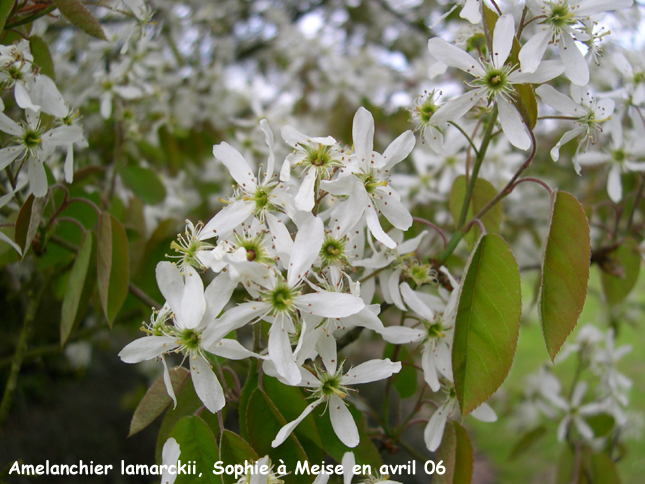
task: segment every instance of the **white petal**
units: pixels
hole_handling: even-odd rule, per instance
[[[174,338],[163,336],[147,336],[136,340],[124,347],[118,355],[124,363],[136,363],[158,357],[163,353],[172,350],[178,346]]]
[[[498,18],[494,28],[493,45],[493,61],[495,66],[500,67],[506,62],[512,46],[515,34],[514,24],[514,20],[513,16],[509,14],[505,14]]]
[[[291,385],[297,385],[300,381],[302,377],[298,366],[293,355],[290,342],[289,335],[283,324],[281,324],[276,320],[270,328],[268,342],[268,350],[269,356],[274,364],[277,372],[283,378]]]
[[[622,184],[620,167],[618,165],[614,165],[610,170],[608,175],[607,186],[607,191],[612,201],[619,203],[622,199]]]
[[[228,303],[237,284],[229,278],[227,274],[219,274],[208,286],[204,292],[204,296],[206,303],[206,307],[202,319],[207,324],[212,322],[217,318],[224,307]]]
[[[330,318],[340,318],[350,316],[359,312],[365,307],[363,300],[359,297],[349,294],[339,293],[324,291],[302,295],[296,297],[294,303],[300,311]]]
[[[173,312],[177,313],[181,311],[181,305],[184,289],[184,281],[180,271],[175,264],[168,261],[160,261],[156,267],[156,278],[159,289]]]
[[[356,463],[355,457],[353,452],[347,452],[343,455],[341,464],[343,468],[344,484],[351,484],[352,479],[354,475],[354,467]]]
[[[302,279],[318,256],[324,239],[324,225],[322,221],[319,217],[311,216],[299,226],[295,239],[289,264],[287,280],[289,286],[293,286]]]
[[[271,179],[273,176],[275,161],[275,155],[273,150],[274,144],[274,138],[273,133],[265,118],[260,121],[260,129],[264,132],[265,136],[265,141],[269,149],[269,154],[265,174],[266,180]]]
[[[395,248],[397,244],[384,232],[379,222],[378,217],[374,208],[368,207],[365,211],[366,219],[368,227],[373,236],[387,247],[391,249]]]
[[[257,204],[253,201],[238,200],[227,206],[216,214],[206,225],[202,230],[199,239],[204,240],[226,233],[246,221],[253,213]]]
[[[273,441],[271,445],[273,449],[274,448],[282,444],[288,437],[298,424],[308,416],[312,411],[315,407],[322,403],[323,399],[319,399],[306,407],[306,408],[298,418],[282,427]]]
[[[352,135],[355,153],[359,160],[369,160],[373,151],[374,125],[374,120],[372,114],[364,108],[360,107],[355,114],[353,122]]]
[[[482,403],[479,407],[472,411],[470,415],[479,420],[485,422],[493,422],[497,420],[497,416],[493,409],[486,403]]]
[[[564,134],[555,146],[551,149],[550,153],[551,157],[554,161],[558,161],[559,157],[559,151],[560,147],[575,138],[579,135],[583,133],[584,130],[581,128],[575,128],[571,130],[564,133]],[[579,173],[579,170],[576,171]]]
[[[68,145],[72,143],[78,142],[83,139],[83,129],[77,126],[61,126],[48,131],[43,137],[43,143],[50,143],[55,146]]]
[[[30,187],[35,197],[43,197],[47,194],[48,188],[47,176],[42,162],[31,156],[28,161],[28,175]]]
[[[563,419],[558,426],[557,431],[557,433],[558,441],[563,442],[566,436],[568,428],[568,426],[572,418],[568,415],[566,415]]]
[[[437,370],[434,360],[432,349],[429,347],[424,350],[422,357],[422,366],[424,373],[424,379],[428,384],[433,392],[439,391],[440,387],[440,383],[438,379]]]
[[[565,66],[565,74],[575,85],[584,86],[589,83],[589,69],[582,53],[577,47],[574,40],[568,32],[564,31],[561,34],[560,52],[562,60]]]
[[[31,99],[28,91],[24,85],[20,82],[16,82],[14,89],[16,104],[23,109],[30,109],[37,113],[40,111],[40,107],[34,104]]]
[[[161,358],[163,366],[163,378],[167,393],[173,401],[173,410],[177,405],[177,399],[175,395],[167,365],[166,360],[162,354]]]
[[[338,220],[339,233],[346,233],[354,227],[355,227],[361,218],[370,200],[365,188],[362,184],[356,183],[353,188],[352,192],[348,201],[337,205],[340,212]]]
[[[64,164],[64,173],[65,181],[70,185],[73,181],[74,168],[73,145],[70,144],[67,148],[66,158]]]
[[[580,3],[580,7],[576,11],[576,17],[590,16],[614,10],[620,10],[628,8],[633,5],[633,0],[587,0]]]
[[[17,158],[24,150],[19,146],[10,146],[6,148],[0,149],[0,170],[2,170]]]
[[[388,170],[398,163],[406,158],[412,150],[416,142],[416,139],[412,131],[408,130],[399,136],[388,146],[383,154],[383,157],[387,163],[380,169]]]
[[[234,360],[239,360],[251,357],[261,357],[255,353],[244,348],[237,340],[229,339],[223,339],[210,348],[203,348],[218,356]]]
[[[542,85],[537,87],[535,92],[541,97],[542,101],[551,107],[564,114],[581,116],[583,113],[583,107],[569,97],[559,92],[550,85]]]
[[[391,298],[396,307],[402,311],[406,311],[406,307],[403,302],[399,288],[399,282],[402,269],[398,269],[393,271],[387,281],[388,285],[388,290]]]
[[[296,209],[309,212],[314,208],[315,202],[315,190],[316,170],[314,167],[310,167],[307,172],[301,184],[295,197]]]
[[[535,35],[528,40],[521,49],[518,56],[521,66],[522,71],[528,73],[534,72],[538,67],[543,57],[552,35],[552,29],[547,27],[542,27],[542,29]]]
[[[330,397],[329,406],[330,418],[334,431],[340,440],[347,446],[351,448],[356,447],[360,440],[358,430],[355,422],[345,403],[337,395],[333,395]]]
[[[417,295],[411,288],[407,282],[403,282],[400,286],[400,290],[404,300],[407,305],[415,312],[420,316],[427,321],[432,321],[434,318],[434,313]]]
[[[341,381],[343,385],[353,385],[382,380],[390,377],[391,375],[400,371],[402,366],[400,362],[393,362],[389,359],[382,360],[374,359],[361,364],[352,368],[343,376]]]
[[[177,477],[177,473],[170,473],[167,466],[177,465],[180,454],[180,447],[174,438],[169,438],[165,443],[162,450],[162,468],[164,468],[161,478],[161,484],[173,484]]]
[[[410,213],[404,204],[398,200],[396,198],[393,194],[397,192],[389,191],[392,195],[383,192],[385,191],[380,189],[377,193],[381,194],[381,200],[378,200],[377,204],[380,211],[391,224],[395,227],[402,230],[406,230],[411,226],[413,221]]]
[[[526,150],[531,147],[531,139],[528,133],[525,125],[517,109],[508,101],[500,96],[496,96],[499,112],[499,116],[501,127],[508,140],[519,149]]]
[[[266,221],[271,235],[272,235],[278,255],[283,264],[287,267],[290,260],[290,255],[293,249],[293,241],[284,223],[271,213],[266,213]]]
[[[178,323],[185,328],[193,329],[199,326],[206,309],[206,301],[204,295],[204,290],[203,283],[199,275],[192,266],[188,266],[185,270],[185,282],[179,313],[175,313]]]
[[[481,20],[480,6],[479,5],[480,0],[466,0],[466,1],[459,15],[462,18],[468,20],[472,24],[478,24]]]
[[[571,405],[578,407],[581,402],[587,389],[587,383],[583,381],[578,383],[574,389],[573,393],[571,397]]]
[[[424,338],[426,334],[425,331],[403,326],[391,326],[389,327],[385,327],[379,331],[384,340],[393,344],[406,344],[416,342]]]
[[[485,74],[484,70],[474,58],[466,52],[458,47],[448,43],[444,40],[438,37],[434,37],[428,41],[428,50],[433,57],[446,65],[458,68],[473,75],[478,77]]]
[[[336,372],[338,358],[336,340],[331,332],[324,332],[319,337],[316,344],[316,348],[323,362],[328,373],[333,374]]]
[[[201,357],[192,357],[191,355],[189,362],[193,384],[196,392],[202,402],[210,412],[215,413],[224,407],[226,402],[223,390],[217,378],[208,362]]]
[[[540,84],[555,78],[564,72],[564,65],[558,61],[548,60],[540,63],[538,68],[533,73],[514,71],[509,76],[509,81],[513,83],[527,83]]]
[[[68,109],[65,104],[64,100],[58,89],[52,79],[43,74],[39,74],[33,78],[29,84],[30,92],[30,96],[33,102],[41,108],[43,112],[47,113],[60,118],[65,118],[68,114]]]
[[[446,415],[447,412],[445,406],[441,405],[431,417],[424,431],[424,438],[427,448],[432,452],[436,451],[440,444],[441,443],[448,415]]]
[[[242,304],[227,311],[217,320],[206,327],[202,334],[202,345],[205,347],[211,347],[219,341],[230,332],[245,325],[256,318],[265,314],[269,311],[270,307],[268,303],[262,302],[250,302]]]
[[[21,136],[23,132],[22,128],[10,118],[6,115],[0,111],[0,130],[6,133],[11,134],[15,136]]]
[[[4,241],[10,245],[16,250],[18,254],[22,255],[22,251],[20,247],[12,240],[5,234],[2,232],[0,232],[0,240]]]
[[[465,114],[478,102],[485,97],[486,93],[485,89],[475,89],[450,100],[441,106],[433,115],[431,119],[434,125],[440,125],[446,122],[458,119]]]
[[[375,305],[367,306],[360,311],[344,319],[345,324],[364,327],[379,332],[383,329],[383,324],[377,315],[380,309],[376,303]],[[361,289],[361,297],[365,292],[363,286]],[[365,299],[361,298],[365,303]]]
[[[578,431],[584,439],[588,440],[592,440],[594,437],[594,433],[592,429],[582,418],[578,416],[574,416],[573,421]]]
[[[213,146],[213,153],[215,157],[225,165],[236,182],[242,187],[244,191],[254,191],[256,187],[256,180],[248,163],[238,150],[225,142],[223,142],[218,145]]]

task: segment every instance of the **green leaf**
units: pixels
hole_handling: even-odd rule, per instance
[[[99,293],[103,310],[110,327],[127,296],[129,281],[129,260],[127,236],[121,223],[111,214],[103,212],[99,218],[98,241],[98,251],[97,264]]]
[[[253,449],[242,437],[228,430],[224,430],[220,440],[220,452],[219,457],[224,466],[239,464],[243,464],[247,461],[256,461],[260,458]],[[237,481],[233,475],[223,474],[221,477],[224,484],[235,484]]]
[[[80,247],[74,264],[71,270],[62,304],[61,315],[61,325],[60,330],[61,346],[64,346],[72,331],[77,318],[78,309],[80,305],[87,274],[89,269],[93,243],[92,233],[87,231]]]
[[[595,437],[603,437],[609,434],[614,428],[615,420],[611,415],[604,413],[599,413],[601,414],[594,415],[587,418],[587,422],[592,429]]]
[[[258,366],[252,363],[245,383],[240,394],[239,405],[238,409],[240,430],[241,436],[249,441],[249,437],[246,418],[246,412],[249,400],[252,394],[258,387]]]
[[[575,327],[586,298],[590,259],[590,239],[588,222],[582,206],[570,193],[555,191],[552,196],[552,202],[548,236],[544,248],[541,275],[541,288],[538,300],[538,312],[548,353],[553,360],[567,337]]]
[[[165,187],[157,175],[154,170],[136,165],[130,165],[119,169],[119,173],[125,185],[133,191],[135,195],[139,197],[143,202],[149,205],[155,205],[162,202],[166,196],[166,191]]]
[[[641,255],[638,250],[638,244],[633,238],[627,238],[615,251],[611,257],[613,262],[618,263],[621,267],[622,277],[616,276],[603,271],[601,276],[603,292],[608,303],[613,306],[622,302],[633,289],[638,279],[641,263]]]
[[[4,0],[0,2],[0,32],[3,31],[7,20],[15,4],[15,0]]]
[[[176,408],[169,407],[162,421],[160,429],[157,438],[155,453],[155,460],[159,465],[161,462],[161,453],[164,443],[170,436],[175,426],[183,417],[195,414],[203,408],[203,404],[195,392],[191,377],[188,376],[182,387],[176,392],[177,404]],[[208,423],[215,436],[219,434],[219,426],[217,416],[204,408],[199,415],[201,419]],[[226,407],[222,410],[225,414]]]
[[[441,461],[447,472],[442,475],[437,474],[433,476],[433,482],[440,484],[470,484],[472,479],[473,467],[474,462],[472,445],[469,437],[465,429],[457,421],[451,421],[446,424],[441,445],[437,452],[434,462],[437,464]]]
[[[20,210],[16,221],[15,232],[15,241],[22,250],[22,259],[24,259],[33,240],[36,234],[42,218],[42,213],[46,203],[46,197],[35,198],[31,193]]]
[[[130,425],[128,437],[132,436],[145,428],[160,415],[172,401],[171,397],[168,395],[162,374],[151,386],[143,397],[133,415]],[[182,367],[169,369],[171,384],[176,396],[189,378],[190,372],[186,369]]]
[[[269,455],[273,462],[278,462],[281,458],[289,469],[295,469],[298,461],[308,460],[308,457],[296,436],[292,433],[281,445],[274,449],[270,446],[279,431],[287,422],[265,392],[258,388],[254,390],[249,400],[246,411],[246,419],[250,443],[259,456]],[[297,482],[297,476],[288,476],[284,482]]]
[[[452,359],[456,395],[464,417],[486,400],[499,388],[509,372],[513,359],[517,342],[521,312],[521,301],[519,269],[513,255],[504,239],[494,234],[487,234],[480,239],[472,253],[466,267],[460,288],[458,308],[456,317]]]
[[[602,453],[594,453],[591,457],[591,464],[593,475],[593,483],[612,484],[620,484],[621,482],[614,462],[609,455]]]
[[[416,369],[411,366],[405,365],[398,374],[394,375],[392,384],[402,400],[415,396],[417,388],[417,374]],[[393,358],[395,346],[387,342],[384,349],[383,358]],[[408,349],[401,345],[398,355],[398,361],[405,361],[409,355]]]
[[[52,2],[58,9],[63,16],[71,23],[86,33],[96,38],[108,41],[103,30],[98,21],[79,0],[52,0]]]
[[[178,475],[175,484],[201,484],[205,483],[216,484],[221,484],[220,477],[213,474],[212,472],[214,465],[219,459],[218,447],[214,436],[208,424],[198,416],[188,416],[181,419],[174,428],[170,436],[176,440],[180,447],[180,458],[182,462],[191,461],[196,463],[197,475],[192,475],[184,474]]]
[[[477,178],[473,191],[470,204],[468,210],[466,220],[469,220],[494,198],[497,194],[497,191],[493,185],[485,179]],[[463,205],[467,186],[467,180],[465,175],[460,175],[454,180],[450,195],[449,204],[450,211],[456,224],[459,219]],[[502,218],[502,206],[498,203],[491,208],[481,219],[488,233],[498,233]],[[466,237],[472,245],[481,235],[479,227],[476,224]]]
[[[573,482],[577,482],[577,479],[574,480],[575,466],[575,456],[569,445],[565,445],[559,458],[556,469],[556,477],[555,484],[570,484]]]
[[[514,445],[509,454],[508,460],[513,460],[515,459],[528,450],[537,442],[538,442],[540,438],[544,436],[547,430],[545,426],[542,425],[530,431],[524,433],[517,441]]]
[[[53,61],[47,44],[40,36],[31,36],[29,40],[31,52],[34,58],[34,62],[39,68],[41,73],[46,75],[55,81],[55,73]]]

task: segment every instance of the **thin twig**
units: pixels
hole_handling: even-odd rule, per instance
[[[35,295],[29,294],[26,295],[25,313],[23,325],[12,361],[9,375],[0,405],[0,426],[2,426],[8,416],[17,386],[18,378],[32,330],[32,326],[38,310],[43,293],[48,285],[48,281],[43,281]]]
[[[443,240],[444,246],[444,250],[447,245],[448,242],[445,233],[437,226],[431,222],[425,219],[418,217],[412,217],[413,221],[424,224],[432,228],[439,233],[439,234]]]

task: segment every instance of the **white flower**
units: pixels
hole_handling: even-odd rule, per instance
[[[26,161],[30,186],[35,197],[42,197],[46,195],[48,186],[46,174],[43,164],[53,153],[56,147],[62,146],[71,151],[73,143],[79,142],[84,139],[82,129],[77,126],[60,126],[46,131],[41,127],[39,115],[30,109],[26,109],[27,122],[17,123],[0,111],[0,130],[9,134],[13,135],[13,144],[0,150],[0,171],[15,160]]]
[[[433,309],[420,298],[425,295],[412,290],[405,281],[401,285],[401,293],[406,304],[420,319],[424,329],[401,326],[392,326],[382,329],[381,334],[386,341],[395,344],[405,344],[423,340],[422,365],[425,380],[435,393],[440,390],[439,374],[443,375],[448,381],[453,381],[451,350],[454,333],[454,314],[458,300],[458,290],[453,290],[452,294],[443,316],[434,313]]]
[[[289,154],[283,164],[280,176],[281,180],[287,182],[290,178],[290,168],[301,165],[305,168],[301,175],[302,181],[294,200],[296,209],[304,211],[311,211],[315,206],[316,189],[321,179],[329,179],[335,170],[343,165],[340,160],[342,153],[335,139],[331,137],[309,137],[301,133],[291,126],[284,126],[281,131],[283,139],[295,149],[293,153]]]
[[[401,362],[392,362],[388,359],[383,360],[371,360],[350,369],[347,373],[343,374],[342,366],[333,374],[316,368],[317,376],[302,368],[298,369],[302,375],[301,380],[298,385],[307,388],[312,394],[310,398],[315,399],[314,403],[309,404],[299,417],[286,425],[281,429],[272,443],[272,447],[276,447],[283,443],[299,423],[310,414],[313,409],[324,402],[328,408],[333,429],[340,440],[349,447],[356,447],[359,442],[358,429],[351,414],[343,400],[350,390],[348,386],[376,381],[388,378],[393,374],[399,372],[401,368]]]
[[[482,99],[497,103],[500,122],[505,135],[514,146],[524,150],[531,146],[531,139],[519,113],[513,104],[513,100],[517,95],[513,84],[541,83],[554,78],[563,72],[564,66],[556,61],[544,61],[531,73],[525,72],[515,66],[506,64],[511,50],[515,33],[513,16],[503,15],[498,19],[494,30],[492,52],[489,60],[476,60],[464,51],[440,38],[431,38],[428,43],[428,48],[432,56],[449,66],[456,67],[474,76],[474,80],[469,83],[474,89],[445,103],[433,116],[433,123],[440,124],[445,121],[457,119],[465,114]]]
[[[588,151],[579,155],[576,161],[581,165],[586,166],[606,163],[610,164],[607,180],[607,191],[612,201],[618,203],[622,200],[623,190],[621,177],[622,173],[638,171],[639,172],[645,171],[645,162],[639,160],[644,160],[645,148],[645,133],[634,130],[633,136],[624,136],[620,119],[617,117],[609,122],[612,142],[605,151],[599,152]]]
[[[608,98],[604,98],[597,101],[587,89],[571,84],[571,97],[561,94],[550,85],[541,85],[535,91],[547,105],[560,112],[575,119],[577,127],[566,132],[552,149],[550,153],[553,160],[558,161],[560,147],[575,138],[581,138],[575,155],[572,160],[577,173],[579,174],[581,167],[577,160],[580,150],[586,151],[588,144],[595,143],[597,134],[602,131],[600,124],[610,119],[614,109],[614,101]]]
[[[374,117],[361,106],[353,119],[353,130],[354,152],[348,165],[341,170],[341,175],[330,181],[321,181],[321,188],[335,195],[346,196],[345,200],[337,204],[332,211],[332,217],[338,220],[338,225],[343,232],[355,227],[364,214],[369,229],[373,236],[388,247],[393,248],[397,245],[383,230],[378,220],[378,216],[381,212],[393,226],[406,231],[412,223],[412,218],[406,207],[401,203],[399,194],[388,186],[391,168],[408,156],[415,144],[414,134],[410,131],[406,131],[391,143],[382,155],[373,151]]]
[[[223,318],[216,319],[221,310],[228,302],[236,285],[226,275],[221,275],[214,279],[205,291],[200,277],[191,266],[186,267],[184,277],[174,264],[164,261],[158,264],[156,274],[159,287],[166,300],[166,304],[157,315],[153,315],[152,323],[147,330],[150,335],[132,342],[118,354],[125,363],[135,363],[160,356],[164,365],[164,379],[168,393],[176,403],[167,367],[163,355],[174,350],[181,352],[188,358],[193,383],[197,394],[208,409],[214,413],[220,410],[225,404],[224,392],[204,351],[226,358],[233,359],[241,359],[257,355],[245,349],[235,340],[224,338],[228,333],[241,326],[238,321],[228,321]],[[168,325],[172,318],[174,325]]]
[[[213,155],[224,164],[238,185],[233,202],[215,215],[206,225],[202,231],[201,237],[205,239],[223,235],[247,220],[253,213],[262,221],[266,221],[273,233],[273,226],[278,224],[277,218],[270,212],[281,211],[284,201],[279,197],[278,184],[274,177],[274,171],[275,157],[273,151],[273,134],[265,120],[261,120],[260,125],[265,134],[266,142],[270,150],[268,161],[263,180],[258,184],[248,163],[237,149],[225,142],[213,146]]]
[[[526,72],[535,72],[549,44],[558,45],[566,76],[577,85],[584,86],[589,82],[589,69],[583,55],[576,45],[574,39],[579,36],[581,40],[587,40],[588,36],[584,31],[578,31],[576,27],[590,17],[607,11],[624,9],[629,7],[633,4],[633,0],[583,0],[571,3],[567,0],[550,1],[531,0],[526,3],[537,16],[541,30],[524,44],[519,54],[519,58],[522,68]]]
[[[268,348],[269,356],[274,364],[279,375],[293,385],[298,383],[301,375],[291,348],[290,334],[296,333],[295,322],[298,312],[330,318],[340,318],[352,315],[362,310],[365,305],[359,296],[316,289],[314,293],[302,294],[301,288],[314,261],[318,258],[324,235],[324,227],[321,218],[311,216],[301,224],[295,239],[286,278],[276,271],[269,271],[266,277],[253,279],[259,287],[260,300],[242,304],[228,311],[222,316],[222,320],[230,321],[242,325],[254,320],[264,319],[272,323],[269,333]]]
[[[427,448],[432,452],[436,451],[441,443],[446,424],[448,419],[458,408],[458,404],[453,386],[447,388],[447,397],[443,404],[440,405],[430,418],[424,432],[424,438]],[[475,418],[484,422],[493,422],[497,420],[497,416],[492,408],[487,403],[483,403],[469,414]]]
[[[564,412],[564,416],[559,425],[557,431],[558,440],[563,442],[569,430],[570,424],[573,423],[582,437],[587,440],[592,440],[594,436],[593,430],[582,417],[595,415],[601,413],[605,410],[605,405],[595,402],[581,405],[585,393],[587,389],[587,383],[583,381],[577,384],[572,393],[570,400],[565,400],[559,393],[559,385],[545,386],[543,390],[543,396],[553,405]]]

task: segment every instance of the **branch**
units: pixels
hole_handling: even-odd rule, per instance
[[[26,311],[22,328],[14,355],[11,363],[11,367],[0,407],[0,426],[2,426],[8,416],[17,386],[19,373],[24,359],[27,346],[32,330],[32,326],[36,316],[44,290],[48,285],[48,281],[43,281],[35,296],[31,292],[26,295]]]

